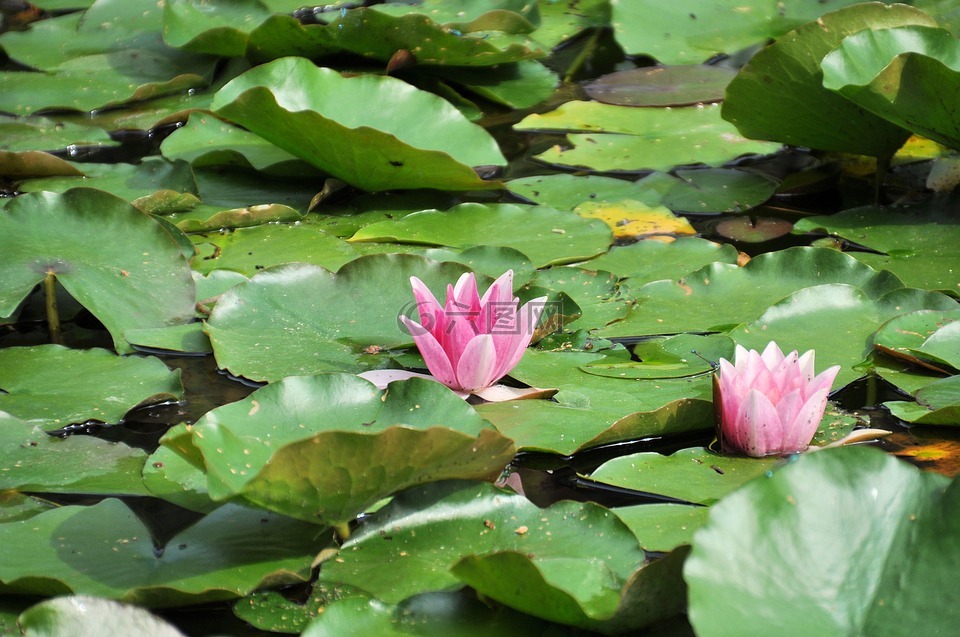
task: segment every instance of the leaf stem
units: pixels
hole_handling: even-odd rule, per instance
[[[55,344],[63,344],[61,328],[56,296],[56,277],[53,271],[47,271],[43,284],[45,299],[45,305],[48,327],[50,341]]]
[[[571,81],[574,75],[578,72],[585,62],[594,52],[601,34],[602,29],[598,28],[594,28],[589,38],[581,50],[568,68],[563,79],[565,83]]]

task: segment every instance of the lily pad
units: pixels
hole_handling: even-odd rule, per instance
[[[889,158],[909,137],[909,131],[869,112],[835,92],[823,87],[820,64],[824,57],[846,37],[863,30],[873,30],[910,25],[936,26],[935,21],[920,10],[903,5],[874,2],[851,6],[827,14],[786,34],[751,58],[729,85],[723,105],[723,118],[736,125],[742,135],[752,139],[776,140],[784,143],[824,150],[855,153]]]
[[[433,66],[451,66],[486,67],[540,57],[547,53],[538,43],[523,35],[506,33],[486,32],[472,34],[461,28],[439,24],[429,15],[416,13],[419,7],[398,3],[392,6],[406,15],[388,15],[390,4],[372,8],[359,8],[334,12],[327,24],[304,25],[291,16],[274,15],[251,33],[246,55],[257,62],[294,55],[315,59],[338,53],[346,52],[387,63],[398,50],[408,50],[418,63]],[[457,4],[455,11],[463,15],[463,4]]]
[[[117,145],[102,128],[77,124],[44,117],[18,118],[0,117],[0,134],[2,138],[0,150],[7,151],[53,151],[63,149],[85,147],[111,147]]]
[[[194,270],[204,275],[218,269],[227,269],[251,276],[268,267],[286,263],[308,263],[318,265],[333,271],[355,258],[357,253],[350,244],[308,223],[280,224],[273,223],[234,230],[233,232],[199,236],[195,238],[213,247],[212,255],[203,251],[204,245],[199,246],[201,251],[191,261]]]
[[[671,243],[641,241],[625,246],[615,246],[607,253],[578,265],[585,268],[610,271],[622,278],[629,278],[631,287],[635,289],[648,282],[663,279],[677,280],[690,273],[712,263],[736,264],[738,253],[733,247],[694,237],[682,237]]]
[[[689,107],[639,109],[593,102],[571,101],[548,113],[529,115],[513,128],[525,131],[592,131],[567,135],[574,148],[566,149],[555,147],[535,157],[545,163],[569,166],[580,166],[599,171],[669,170],[677,166],[699,163],[718,166],[745,154],[769,154],[778,151],[781,145],[771,142],[746,140],[738,134],[735,127],[721,119],[719,104]]]
[[[648,452],[619,457],[605,463],[590,475],[593,480],[617,486],[676,498],[699,504],[712,505],[744,484],[771,471],[781,461],[776,458],[751,458],[727,456],[714,453],[703,448],[687,448],[668,456]]]
[[[397,318],[400,313],[411,310],[414,302],[409,282],[410,276],[418,276],[430,289],[439,290],[454,282],[469,269],[457,263],[442,263],[411,255],[373,255],[352,260],[335,274],[316,266],[301,264],[289,264],[261,272],[226,292],[218,302],[206,325],[206,331],[213,345],[218,365],[236,375],[255,380],[275,381],[287,376],[311,374],[322,371],[343,371],[358,372],[385,366],[389,361],[372,353],[410,344],[413,338],[402,330]]]
[[[104,349],[72,350],[55,344],[30,347],[0,348],[0,410],[47,428],[58,428],[92,419],[105,423],[118,423],[129,410],[138,405],[167,400],[179,400],[183,393],[179,370],[171,371],[157,358],[119,357]]]
[[[715,230],[718,235],[736,241],[744,243],[763,243],[789,234],[793,228],[793,223],[778,218],[758,217],[736,217],[723,220],[715,226]]]
[[[678,611],[673,567],[680,555],[648,563],[632,532],[608,510],[590,503],[559,502],[541,511],[522,496],[510,495],[490,486],[452,483],[407,491],[369,519],[343,547],[336,560],[324,562],[320,580],[362,586],[376,598],[393,603],[422,592],[452,590],[468,584],[487,597],[541,618],[584,627],[623,631],[647,625]],[[581,532],[585,524],[593,530],[587,542]],[[515,586],[503,587],[503,581],[515,582]],[[641,590],[649,597],[639,599]]]
[[[694,170],[678,170],[673,173],[678,182],[664,192],[662,203],[672,210],[693,213],[744,212],[765,202],[773,195],[777,187],[777,182],[764,174],[735,169],[709,168]],[[650,176],[641,181],[641,184],[654,176]]]
[[[480,244],[514,248],[528,257],[536,267],[582,260],[604,252],[612,241],[611,231],[602,221],[584,219],[573,213],[560,211],[544,206],[526,206],[511,204],[490,204],[464,203],[445,211],[427,210],[406,216],[399,220],[378,222],[363,227],[350,238],[352,242],[386,241],[457,247],[463,248]]]
[[[139,476],[147,455],[142,450],[88,436],[52,437],[41,430],[24,422],[4,417],[0,429],[0,491],[9,492],[16,491],[43,494],[57,493],[103,495],[149,495]]]
[[[809,232],[826,231],[882,253],[850,252],[857,259],[877,269],[885,269],[895,273],[909,286],[943,291],[960,297],[960,270],[955,247],[960,241],[960,222],[955,215],[935,203],[907,208],[884,210],[871,206],[856,208],[828,216],[816,216],[797,221],[794,232]]]
[[[180,631],[141,608],[95,597],[78,595],[58,597],[34,605],[19,616],[18,623],[25,635],[32,637],[79,637],[83,635],[136,634],[142,637],[184,637]]]
[[[584,86],[584,90],[590,98],[604,103],[628,106],[681,106],[717,102],[723,99],[726,86],[736,74],[735,70],[717,66],[695,65],[645,67],[625,70],[602,76]]]
[[[904,634],[921,621],[927,631],[949,634],[957,619],[951,600],[952,565],[960,556],[951,539],[960,527],[957,484],[942,476],[918,470],[875,449],[841,448],[805,455],[766,478],[759,478],[712,508],[708,523],[696,534],[684,574],[689,587],[689,617],[698,634],[704,637],[777,635]],[[744,560],[762,559],[763,568],[743,570]],[[800,555],[820,555],[819,560],[802,560]],[[858,541],[837,541],[855,537]]]
[[[619,293],[616,276],[609,273],[570,267],[543,269],[536,273],[525,287],[533,287],[554,292],[562,292],[574,300],[582,312],[579,318],[564,325],[564,330],[575,330],[579,328],[588,328],[605,325],[626,315],[630,299]]]
[[[291,377],[260,389],[247,399],[215,409],[189,428],[175,427],[161,441],[196,464],[202,461],[207,477],[209,495],[214,501],[236,498],[301,520],[339,524],[347,521],[383,497],[413,485],[453,478],[492,480],[499,476],[514,454],[513,442],[497,433],[465,401],[436,381],[415,378],[390,384],[388,391],[378,391],[370,382],[345,373],[303,377]]]
[[[277,633],[300,634],[313,620],[330,612],[337,613],[333,608],[342,600],[358,598],[365,604],[370,600],[369,596],[359,589],[348,586],[331,586],[317,583],[311,588],[309,597],[305,600],[297,599],[290,600],[280,592],[272,590],[257,591],[246,598],[237,601],[233,607],[234,615],[258,629]],[[357,621],[357,617],[350,616],[353,621]]]
[[[833,90],[868,111],[908,130],[953,148],[960,148],[960,128],[952,105],[932,97],[960,92],[960,42],[949,30],[929,27],[909,26],[897,28],[861,31],[843,39],[839,46],[824,57],[821,63],[824,87]]]
[[[497,188],[500,183],[483,181],[469,166],[507,163],[492,137],[480,127],[467,121],[454,107],[441,98],[393,78],[370,76],[346,77],[330,69],[318,68],[304,58],[285,58],[257,67],[230,82],[216,94],[212,107],[218,113],[325,172],[362,189],[427,188],[454,190]],[[391,104],[387,111],[355,108],[356,104]],[[429,128],[415,124],[426,119],[434,123]]]
[[[532,634],[550,634],[559,637],[566,634],[554,626],[502,606],[494,608],[470,595],[461,593],[429,593],[412,597],[394,606],[363,597],[356,597],[333,602],[325,607],[322,613],[301,633],[302,637],[338,637],[358,632],[381,637],[400,637],[442,635],[446,637],[484,637],[493,634],[503,637],[527,637]]]
[[[301,176],[316,176],[319,172],[288,152],[277,147],[257,135],[223,122],[209,115],[192,113],[184,126],[176,130],[161,143],[162,155],[171,160],[186,160],[196,167],[211,166],[237,166],[251,168],[269,174]]]
[[[156,547],[145,525],[121,501],[109,498],[93,506],[65,506],[41,513],[25,520],[0,524],[0,539],[6,545],[19,547],[17,551],[5,551],[0,558],[0,579],[7,594],[50,595],[68,592],[97,596],[150,606],[164,606],[230,599],[242,596],[263,585],[302,582],[309,578],[310,564],[317,549],[316,526],[265,512],[227,504],[174,536],[164,547]]]
[[[885,353],[915,364],[921,365],[946,374],[950,368],[960,369],[960,338],[957,331],[959,326],[949,327],[960,320],[960,309],[949,311],[919,311],[898,316],[884,324],[877,332],[874,338],[875,347]],[[942,334],[934,339],[930,347],[925,347],[926,342],[942,330],[947,330]]]
[[[534,202],[561,210],[569,210],[584,202],[608,203],[631,199],[643,202],[652,206],[660,203],[659,192],[648,190],[642,180],[634,181],[598,175],[552,174],[520,178],[505,182],[510,191]]]
[[[628,526],[637,538],[641,547],[648,551],[668,552],[683,545],[691,545],[694,533],[707,521],[709,508],[677,504],[659,504],[655,503],[623,507],[614,510],[615,514]]]
[[[78,301],[93,313],[110,330],[117,352],[122,353],[133,351],[122,335],[126,329],[170,326],[192,321],[195,291],[189,268],[177,243],[159,223],[119,198],[94,189],[74,189],[61,194],[46,192],[19,196],[6,205],[0,219],[0,250],[4,255],[6,266],[0,278],[0,316],[10,316],[34,287],[50,273]]]
[[[817,353],[817,366],[821,369],[834,364],[842,366],[835,382],[835,387],[840,387],[863,375],[872,366],[867,359],[872,350],[872,336],[880,326],[896,316],[918,310],[956,310],[956,302],[946,295],[912,288],[896,289],[873,298],[861,289],[846,284],[834,283],[803,288],[773,305],[753,321],[742,325],[730,332],[730,336],[738,343],[749,349],[761,349],[770,341],[776,341],[786,348],[801,351],[815,349]]]
[[[79,188],[95,189],[113,194],[130,202],[163,190],[174,190],[180,193],[196,193],[197,187],[189,165],[185,162],[170,162],[160,159],[148,158],[136,165],[126,164],[75,164],[78,168],[82,168],[82,175],[78,176],[52,177],[26,180],[20,183],[20,189],[24,192],[35,192],[46,191],[63,193],[70,189]]]
[[[916,403],[900,401],[894,401],[883,403],[893,415],[905,421],[918,425],[945,425],[960,426],[960,376],[952,376],[947,378],[936,380],[924,386],[915,393]]]
[[[714,263],[680,279],[655,281],[631,290],[638,303],[623,321],[603,328],[600,333],[603,337],[635,336],[687,332],[726,331],[738,324],[752,320],[772,305],[792,293],[805,287],[833,282],[859,286],[871,299],[903,285],[893,274],[873,270],[851,257],[836,251],[816,248],[791,248],[786,250],[759,255],[742,267],[724,263]]]
[[[697,233],[686,218],[675,216],[668,208],[663,206],[651,207],[641,202],[630,200],[624,200],[613,203],[603,203],[585,202],[576,207],[574,211],[582,217],[600,219],[610,227],[616,239],[639,239],[670,240],[678,236],[689,236]]]

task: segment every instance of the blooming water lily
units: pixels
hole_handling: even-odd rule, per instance
[[[400,319],[413,338],[432,377],[462,395],[473,394],[494,400],[501,400],[529,393],[525,390],[516,391],[494,384],[516,366],[530,342],[544,307],[546,296],[535,299],[518,308],[519,300],[513,293],[513,271],[509,270],[494,281],[483,296],[479,295],[474,273],[463,274],[455,285],[448,285],[446,299],[442,305],[418,277],[410,277],[419,316],[419,323],[403,315]],[[379,370],[360,374],[380,387],[393,380],[425,375],[399,370]]]
[[[714,402],[718,420],[718,437],[722,451],[757,457],[798,452],[807,449],[822,419],[831,386],[840,368],[836,365],[815,376],[813,349],[800,356],[796,350],[784,355],[776,343],[770,342],[762,354],[737,346],[733,364],[721,358],[719,372],[714,381]]]

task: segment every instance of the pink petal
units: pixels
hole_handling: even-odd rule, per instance
[[[824,389],[809,397],[800,409],[792,422],[786,422],[783,438],[782,453],[798,452],[802,451],[808,447],[822,420],[827,401],[828,390]]]
[[[480,300],[480,304],[484,306],[489,302],[508,302],[513,299],[513,272],[511,268],[505,272],[493,282]]]
[[[479,315],[481,307],[475,276],[473,273],[464,273],[458,280],[456,284],[453,288],[448,288],[447,304],[447,308],[459,313],[460,316],[472,317],[471,320],[475,320]]]
[[[436,338],[430,332],[425,330],[418,324],[406,317],[400,316],[403,322],[413,336],[416,345],[422,356],[427,367],[435,378],[452,389],[460,389],[457,384],[452,364],[447,355]]]
[[[519,362],[529,345],[541,315],[545,308],[546,295],[532,300],[522,306],[517,314],[514,323],[515,330],[510,334],[495,334],[494,339],[498,363],[496,371],[497,379],[509,373]]]
[[[761,356],[768,369],[773,370],[777,368],[784,359],[785,357],[778,345],[773,341],[768,343]]]
[[[729,440],[737,444],[736,450],[752,457],[759,457],[779,452],[782,433],[782,426],[776,410],[767,397],[755,390],[750,390],[741,405],[739,414],[733,428],[734,435],[725,440]]]
[[[815,354],[814,350],[808,350],[799,358],[798,363],[799,372],[808,382],[813,380],[815,372],[814,361],[815,363]]]
[[[497,360],[493,337],[487,333],[475,337],[467,345],[458,363],[456,374],[459,387],[466,391],[474,392],[490,385],[497,380],[496,374]]]
[[[840,366],[832,366],[813,379],[806,388],[805,395],[808,397],[819,391],[826,390],[828,393],[837,375],[840,370]]]
[[[443,331],[442,319],[443,313],[443,308],[429,289],[419,278],[412,276],[410,279],[412,289],[416,302],[420,320],[420,324],[435,334]]]

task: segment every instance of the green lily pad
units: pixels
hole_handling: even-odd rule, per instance
[[[834,383],[837,389],[861,376],[872,366],[866,359],[872,350],[872,337],[880,326],[896,316],[918,310],[956,310],[956,301],[943,294],[910,288],[895,289],[885,294],[872,298],[861,289],[849,285],[834,283],[801,289],[772,306],[751,322],[743,324],[729,333],[736,342],[750,349],[762,349],[770,341],[776,341],[785,349],[795,349],[802,352],[811,349],[817,350],[817,369],[836,364],[842,366]]]
[[[660,192],[648,190],[642,180],[634,181],[598,175],[553,174],[527,177],[515,179],[506,182],[507,188],[512,192],[539,204],[562,210],[571,210],[580,204],[588,201],[602,203],[616,202],[628,199],[637,200],[652,206],[661,203]]]
[[[835,92],[823,87],[820,64],[824,57],[846,37],[863,30],[873,30],[910,25],[937,26],[931,17],[912,7],[874,2],[860,4],[829,13],[785,35],[772,45],[757,52],[728,86],[722,110],[724,119],[736,125],[742,135],[752,139],[776,140],[784,143],[824,150],[856,153],[878,157],[890,157],[906,140],[910,132],[869,112]]]
[[[118,423],[127,411],[138,405],[173,399],[178,401],[183,393],[179,370],[171,371],[157,358],[119,357],[103,349],[73,350],[56,345],[43,346],[0,348],[0,410],[47,428],[57,428],[91,419],[107,423]]]
[[[350,244],[308,223],[280,224],[271,224],[237,229],[227,234],[200,235],[195,239],[213,246],[212,255],[203,251],[203,245],[199,246],[201,250],[191,261],[194,270],[204,275],[218,269],[232,270],[250,276],[268,267],[286,263],[311,263],[333,271],[357,257],[357,253]]]
[[[717,66],[695,65],[645,67],[625,70],[602,76],[586,84],[583,89],[590,98],[603,103],[627,106],[681,106],[717,102],[723,99],[726,86],[736,74],[735,70]]]
[[[665,5],[654,0],[611,0],[612,15],[611,20],[617,40],[628,54],[648,54],[664,64],[699,63],[721,53],[732,53],[777,37],[790,29],[817,18],[824,12],[825,5],[842,6],[853,3],[858,0],[798,1],[777,3],[766,0],[746,0],[737,4],[736,11],[724,2],[703,3],[696,0],[683,0]]]
[[[735,169],[699,169],[697,170],[676,170],[674,174],[678,182],[664,193],[662,203],[672,210],[693,213],[744,212],[765,202],[774,194],[778,185],[776,181],[763,174]]]
[[[388,241],[457,247],[462,248],[480,244],[514,248],[528,257],[537,267],[582,260],[601,253],[607,249],[612,241],[611,232],[603,222],[585,219],[571,212],[565,212],[542,206],[526,206],[511,204],[491,204],[463,203],[446,211],[428,210],[406,216],[399,220],[378,222],[363,227],[350,238],[351,242]]]
[[[566,351],[549,353],[531,349],[509,375],[531,386],[559,388],[552,401],[518,401],[479,405],[476,410],[524,450],[544,450],[566,455],[597,445],[656,435],[667,435],[712,428],[712,383],[708,376],[674,379],[639,380],[596,376],[582,370],[588,364],[614,364],[627,361],[623,357],[600,353]]]
[[[431,289],[440,291],[470,270],[457,263],[441,263],[411,255],[371,255],[351,261],[334,274],[317,266],[290,264],[259,273],[225,293],[218,302],[206,325],[206,331],[213,345],[218,365],[236,375],[255,380],[275,381],[285,377],[327,371],[358,372],[385,366],[385,357],[362,353],[365,349],[372,352],[410,344],[413,340],[401,327],[396,316],[412,309],[414,301],[409,282],[410,276],[417,276]]]
[[[633,171],[644,169],[669,170],[677,166],[697,163],[718,166],[745,154],[769,154],[778,151],[781,145],[771,142],[746,140],[738,134],[735,127],[721,119],[719,104],[694,107],[639,109],[593,102],[571,101],[548,113],[529,115],[513,128],[524,131],[591,131],[567,136],[574,148],[564,149],[555,147],[535,157],[549,164],[584,167],[600,171],[622,170]]]
[[[960,369],[960,338],[957,331],[960,325],[952,326],[955,322],[960,322],[960,309],[949,311],[919,311],[898,316],[884,324],[877,332],[874,338],[875,347],[886,354],[945,373],[949,368]],[[929,339],[933,339],[929,346],[925,345]]]
[[[18,546],[18,551],[5,551],[0,558],[0,579],[7,594],[48,595],[67,593],[86,594],[151,606],[164,606],[230,599],[242,596],[261,586],[305,581],[309,576],[310,565],[317,548],[316,526],[262,511],[227,504],[176,535],[164,547],[156,548],[145,525],[118,499],[106,499],[93,506],[65,506],[41,513],[25,520],[0,524],[0,539],[7,546]]]
[[[359,633],[384,637],[399,637],[443,635],[447,637],[484,637],[495,634],[501,637],[527,637],[533,634],[548,634],[560,637],[566,633],[540,620],[502,606],[494,608],[472,596],[460,593],[429,593],[412,597],[394,606],[366,598],[356,597],[337,601],[325,607],[322,613],[301,633],[302,637],[333,637]]]
[[[189,165],[185,162],[169,162],[161,159],[147,158],[139,164],[76,164],[77,168],[82,168],[82,176],[51,177],[26,180],[20,183],[20,190],[24,192],[34,192],[47,191],[63,193],[74,188],[84,188],[95,189],[113,194],[130,202],[164,190],[174,190],[180,193],[196,193],[197,187]]]
[[[10,178],[40,178],[52,176],[82,176],[83,174],[78,168],[69,162],[46,152],[38,151],[31,151],[9,152],[0,150],[0,175]]]
[[[884,210],[871,206],[852,209],[828,216],[809,217],[795,223],[795,232],[825,232],[842,237],[882,253],[850,252],[853,257],[877,269],[885,269],[895,273],[909,286],[943,291],[960,297],[960,270],[955,248],[960,240],[960,223],[955,215],[937,204],[927,204],[914,207]]]
[[[133,329],[124,332],[124,337],[130,344],[142,351],[179,352],[194,354],[208,354],[214,352],[208,338],[203,332],[203,324],[198,322],[188,324],[159,328]]]
[[[907,27],[860,31],[846,38],[821,61],[824,88],[833,90],[866,110],[908,130],[956,149],[960,147],[960,127],[950,104],[930,97],[960,91],[960,43],[950,31],[938,28],[911,26]]]
[[[347,586],[333,586],[317,583],[311,589],[309,598],[304,601],[287,599],[281,592],[270,590],[258,591],[234,604],[233,613],[240,619],[256,628],[276,633],[287,633],[300,635],[313,620],[330,612],[337,613],[333,609],[342,600],[358,598],[366,605],[370,598],[359,589]],[[355,623],[358,617],[350,617]]]
[[[0,495],[0,523],[12,522],[29,518],[33,516],[56,507],[52,502],[28,496],[12,491],[6,491]],[[2,603],[0,603],[0,616],[2,612]],[[10,420],[7,418],[0,417],[0,420]],[[0,618],[0,626],[4,625]]]
[[[171,0],[163,4],[163,38],[168,45],[190,51],[227,57],[244,55],[250,33],[273,14],[273,10],[291,12],[303,5],[296,2],[286,3],[285,7],[269,7],[259,0],[232,0],[228,1],[210,0],[199,2],[192,0]]]
[[[936,380],[920,388],[915,394],[916,403],[901,401],[894,401],[883,403],[893,415],[901,419],[916,425],[945,425],[960,426],[960,376],[952,376],[947,378]]]
[[[95,597],[82,595],[60,597],[44,601],[31,607],[19,616],[18,623],[24,634],[33,637],[78,637],[82,635],[135,634],[142,637],[184,637],[182,633],[172,625],[137,607]]]
[[[960,527],[957,483],[935,474],[921,471],[874,449],[842,448],[804,455],[767,478],[757,479],[712,508],[708,523],[697,533],[683,573],[689,588],[689,618],[701,637],[780,635],[789,636],[859,634],[884,635],[904,634],[921,622],[928,632],[949,634],[956,622],[950,587],[955,574],[951,566],[960,558],[952,538]],[[744,560],[762,560],[763,568],[743,569]],[[802,556],[819,555],[818,560],[802,560]]]
[[[681,334],[676,336],[639,342],[634,348],[634,355],[640,362],[634,360],[611,362],[599,361],[580,366],[582,371],[595,375],[614,378],[645,379],[657,379],[694,377],[713,372],[720,358],[732,359],[734,355],[734,344],[730,338],[721,334],[703,336],[688,334]]]
[[[781,460],[774,458],[750,458],[719,455],[702,448],[687,448],[668,456],[648,452],[619,457],[605,463],[590,475],[593,480],[621,487],[668,496],[699,504],[712,505],[744,484],[771,471]]]
[[[172,503],[189,510],[204,513],[209,513],[220,507],[223,503],[215,502],[208,496],[206,475],[202,468],[197,466],[169,447],[160,445],[149,457],[149,461],[145,462],[142,473],[142,481],[150,495]]]
[[[648,551],[667,552],[684,545],[690,545],[694,534],[707,520],[709,508],[677,504],[644,504],[614,509],[614,513],[629,527],[636,537],[641,547]]]
[[[344,583],[364,588],[376,598],[392,604],[422,592],[452,590],[468,584],[487,597],[529,614],[549,620],[584,627],[623,631],[638,628],[675,613],[681,603],[673,573],[679,555],[648,563],[632,532],[608,510],[590,503],[561,502],[541,510],[521,496],[510,495],[490,486],[456,483],[407,491],[368,519],[353,537],[343,545],[337,559],[323,563],[321,581]],[[586,542],[582,531],[585,524],[592,530]],[[514,586],[503,587],[503,581],[513,582]],[[641,600],[640,590],[649,596]]]
[[[188,210],[165,214],[165,218],[186,233],[209,232],[224,229],[236,229],[275,223],[294,222],[303,220],[303,214],[294,208],[281,204],[263,204],[237,208],[227,208],[202,204]]]
[[[585,268],[610,271],[622,278],[629,278],[629,287],[636,289],[648,282],[664,279],[676,280],[711,263],[737,264],[738,252],[731,246],[717,243],[697,237],[681,237],[675,241],[667,243],[656,241],[642,241],[625,246],[615,246],[607,253],[578,265]]]
[[[564,326],[565,331],[601,326],[625,317],[631,299],[619,293],[617,282],[617,277],[610,273],[571,267],[561,267],[537,271],[530,281],[525,287],[534,287],[552,292],[562,292],[574,300],[581,311],[580,317]]]
[[[437,381],[416,378],[393,383],[383,392],[365,380],[344,373],[302,377],[290,377],[260,389],[245,400],[215,409],[190,427],[173,428],[161,441],[196,464],[202,459],[210,497],[216,501],[234,498],[308,522],[344,523],[381,498],[413,485],[450,478],[495,480],[514,455],[513,444],[490,427],[467,403]]]
[[[419,64],[435,66],[452,66],[485,67],[542,57],[547,53],[538,43],[523,35],[491,32],[470,33],[437,23],[431,16],[418,13],[415,5],[397,3],[395,7],[406,15],[387,15],[390,5],[341,11],[333,14],[327,24],[304,25],[291,16],[274,15],[251,33],[246,55],[257,62],[296,55],[314,59],[342,52],[351,53],[385,63],[399,50],[408,50]],[[458,4],[459,13],[463,15],[463,4]]]
[[[742,267],[724,263],[713,263],[678,280],[655,281],[631,290],[638,303],[623,321],[603,328],[599,333],[605,337],[633,336],[687,332],[725,331],[738,324],[752,320],[773,304],[796,291],[809,286],[835,282],[859,286],[871,299],[903,285],[890,272],[877,272],[851,257],[833,250],[813,248],[791,248],[786,250],[759,255]]]
[[[522,60],[513,63],[475,69],[459,67],[454,69],[438,68],[430,70],[444,81],[466,90],[468,94],[477,95],[494,103],[517,109],[529,108],[542,102],[551,96],[558,83],[557,75],[537,60]]]
[[[216,94],[212,107],[218,113],[325,172],[362,189],[433,188],[444,190],[464,190],[500,187],[498,182],[482,181],[469,166],[507,163],[493,139],[485,130],[467,121],[452,105],[438,97],[393,78],[370,76],[346,77],[330,69],[319,68],[304,58],[285,58],[257,67],[230,82]],[[356,109],[355,104],[391,104],[387,110]],[[428,127],[414,125],[427,120],[435,123]]]
[[[735,241],[745,243],[763,243],[789,234],[793,228],[793,223],[782,219],[763,217],[733,217],[721,221],[713,228],[717,235]]]
[[[169,160],[186,160],[196,167],[213,166],[236,166],[250,168],[269,174],[303,176],[317,176],[317,171],[288,152],[277,147],[257,135],[223,122],[210,115],[194,113],[189,116],[186,125],[176,130],[161,143],[161,153]]]
[[[111,147],[117,145],[103,129],[96,127],[67,122],[45,117],[13,118],[2,116],[0,120],[0,151],[52,151],[61,149],[87,147]]]
[[[147,455],[142,450],[88,436],[81,435],[64,438],[51,437],[37,427],[33,427],[22,421],[3,417],[0,432],[0,490],[47,494],[52,493],[118,495],[149,495],[139,476]]]
[[[93,189],[74,189],[61,194],[46,192],[20,196],[9,202],[0,216],[0,253],[4,254],[6,267],[0,275],[0,316],[10,316],[26,296],[50,273],[76,299],[94,314],[110,331],[117,351],[122,354],[132,351],[122,336],[126,329],[168,326],[192,321],[195,291],[189,268],[176,242],[158,222],[117,197]]]

